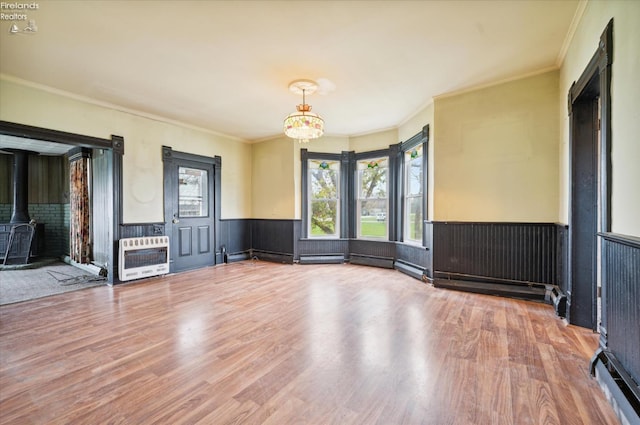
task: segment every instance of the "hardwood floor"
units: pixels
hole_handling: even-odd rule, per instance
[[[549,305],[433,288],[396,271],[351,265],[294,266],[249,261],[113,287],[96,288],[0,307],[0,422],[4,424],[380,424],[610,424],[619,423],[597,384],[588,374],[588,362],[597,345],[597,336],[587,329],[563,325]]]

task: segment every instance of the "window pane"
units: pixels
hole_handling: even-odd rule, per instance
[[[419,145],[412,149],[405,152],[404,161],[405,184],[404,189],[405,203],[404,207],[403,230],[405,241],[420,244],[422,243],[423,215],[423,208],[425,188],[424,187],[423,145]]]
[[[423,223],[422,210],[422,196],[418,197],[413,197],[407,198],[405,214],[405,240],[420,243],[422,243],[422,227]]]
[[[332,201],[323,200],[319,201],[311,201],[311,223],[310,236],[331,236],[337,234],[337,201],[333,200]]]
[[[360,201],[360,215],[358,218],[359,222],[358,224],[360,231],[358,236],[365,237],[374,237],[383,238],[387,236],[387,199],[370,199]]]
[[[374,169],[369,169],[359,170],[360,176],[359,198],[387,198],[387,168],[376,168]]]
[[[387,222],[388,197],[388,157],[361,160],[357,162],[357,195],[358,215],[357,219],[358,237],[385,238],[388,236]]]
[[[422,166],[422,158],[419,157],[414,159],[407,163],[406,169],[407,177],[407,188],[406,195],[416,195],[423,193],[422,183],[423,185]]]
[[[179,167],[179,180],[178,184],[179,192],[179,217],[204,217],[208,216],[208,191],[207,187],[208,181],[208,172],[205,170],[183,167]]]
[[[311,196],[312,199],[336,199],[338,196],[338,171],[330,170],[310,170]]]
[[[309,189],[309,237],[316,237],[338,236],[339,230],[338,218],[339,201],[340,161],[331,161],[309,160],[309,177],[308,181]]]

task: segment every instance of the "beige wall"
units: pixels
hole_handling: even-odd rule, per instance
[[[436,98],[434,104],[434,221],[555,222],[558,216],[558,72],[555,71],[456,95]]]
[[[290,219],[294,217],[295,206],[294,157],[292,145],[294,141],[284,136],[279,138],[252,145],[252,203],[253,207],[252,218],[277,219]]]
[[[638,138],[640,131],[640,55],[640,1],[590,1],[577,28],[560,71],[560,90],[561,119],[560,170],[559,193],[560,199],[559,220],[564,223],[568,223],[569,198],[569,123],[567,114],[566,97],[571,84],[578,79],[596,50],[601,35],[610,19],[614,18],[614,49],[612,69],[612,144],[611,149],[612,171],[612,232],[640,237],[640,145]]]
[[[432,101],[428,105],[421,109],[399,126],[398,131],[398,141],[403,142],[409,139],[418,133],[422,131],[423,127],[428,124],[433,127],[434,106]],[[431,129],[430,139],[433,135],[433,128]]]
[[[125,154],[123,160],[123,174],[125,185],[123,189],[123,219],[127,223],[164,221],[163,210],[163,172],[161,146],[170,146],[175,150],[208,156],[222,156],[222,218],[245,218],[251,216],[251,145],[229,138],[93,104],[12,81],[0,80],[0,119],[7,121],[108,139],[112,134],[125,137]]]
[[[434,216],[434,206],[433,202],[434,186],[434,171],[437,166],[434,161],[434,148],[435,144],[434,135],[434,105],[432,101],[425,107],[420,110],[409,119],[399,126],[398,131],[398,137],[400,142],[406,141],[421,131],[425,125],[429,124],[428,163],[428,182],[427,217],[424,219],[432,220]]]
[[[359,136],[349,137],[349,150],[357,153],[382,149],[387,149],[390,145],[399,143],[397,128],[388,130]]]

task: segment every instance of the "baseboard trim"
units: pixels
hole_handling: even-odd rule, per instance
[[[226,256],[226,261],[227,263],[231,263],[241,261],[248,260],[252,257],[249,251],[245,251],[245,252],[234,253],[228,254]]]
[[[393,258],[381,257],[372,256],[357,254],[350,254],[350,263],[357,265],[362,265],[378,267],[392,269],[394,268],[394,262]]]
[[[344,254],[338,253],[340,254],[333,254],[311,255],[300,255],[299,264],[341,264],[345,262]]]
[[[293,254],[277,253],[265,251],[256,250],[252,250],[252,255],[251,253],[252,258],[256,258],[260,260],[280,263],[289,264],[294,264],[294,258]]]
[[[617,360],[613,354],[599,348],[596,352],[591,361],[591,374],[595,377],[613,408],[614,411],[620,420],[621,424],[640,425],[640,392],[638,387]]]
[[[548,302],[548,291],[546,285],[517,285],[494,282],[461,280],[434,278],[433,283],[435,287],[489,295],[495,295],[513,298],[544,302]]]

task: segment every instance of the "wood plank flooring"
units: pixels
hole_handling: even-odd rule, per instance
[[[589,378],[588,363],[597,345],[597,336],[587,329],[563,325],[549,305],[433,288],[396,271],[351,265],[294,266],[248,261],[112,287],[101,287],[0,307],[0,424],[15,424],[487,424],[617,424],[617,419],[594,379]]]

